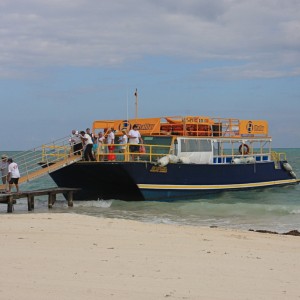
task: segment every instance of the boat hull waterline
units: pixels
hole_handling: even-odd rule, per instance
[[[49,174],[58,186],[81,188],[81,191],[74,195],[74,200],[83,200],[114,199],[130,201],[155,200],[162,200],[167,201],[188,199],[201,197],[203,194],[216,193],[226,191],[250,189],[299,183],[299,181],[291,176],[284,168],[275,168],[274,162],[270,162],[246,164],[172,164],[162,167],[154,163],[146,162],[78,162]]]

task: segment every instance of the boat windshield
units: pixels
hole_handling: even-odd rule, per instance
[[[170,148],[172,141],[172,137],[170,136],[144,136],[142,137],[145,145],[160,146],[164,146],[162,147],[152,147],[152,154],[169,154],[170,152]]]

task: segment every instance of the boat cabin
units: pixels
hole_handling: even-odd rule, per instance
[[[171,155],[180,158],[179,162],[197,164],[214,164],[245,163],[269,161],[272,159],[271,139],[268,135],[268,123],[263,120],[242,120],[236,119],[214,118],[203,116],[195,116],[177,117],[150,118],[127,120],[98,120],[93,123],[93,131],[96,136],[101,131],[105,137],[108,133],[109,129],[113,129],[115,133],[115,145],[105,145],[97,152],[96,156],[98,161],[131,161],[134,154],[135,154],[135,160],[143,161],[156,162],[164,156]],[[123,134],[122,131],[126,129],[127,135],[135,123],[143,139],[143,150],[138,154],[130,152],[129,144],[125,146],[125,151],[119,151],[118,139]]]

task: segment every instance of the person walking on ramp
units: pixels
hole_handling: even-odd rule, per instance
[[[18,194],[19,192],[19,188],[18,181],[19,183],[20,174],[19,169],[17,163],[13,162],[13,160],[14,159],[10,158],[8,160],[9,165],[8,168],[8,175],[9,188],[8,192],[10,193],[13,185],[14,184],[16,188]]]

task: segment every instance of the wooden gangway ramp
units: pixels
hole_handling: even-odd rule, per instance
[[[52,142],[32,149],[27,151],[20,151],[13,156],[13,161],[17,163],[20,171],[21,177],[19,180],[19,184],[21,184],[38,178],[74,163],[79,162],[82,158],[81,153],[75,153],[72,146],[69,141],[70,137],[65,137]],[[7,190],[8,186],[1,183],[0,184],[0,192],[3,192]]]
[[[66,167],[66,166],[74,163],[81,160],[81,156],[71,154],[67,156],[62,158],[61,159],[54,162],[49,163],[45,162],[40,162],[39,164],[40,168],[32,171],[25,174],[20,178],[19,183],[23,183],[37,178],[43,176],[48,173],[50,173],[62,168]]]

